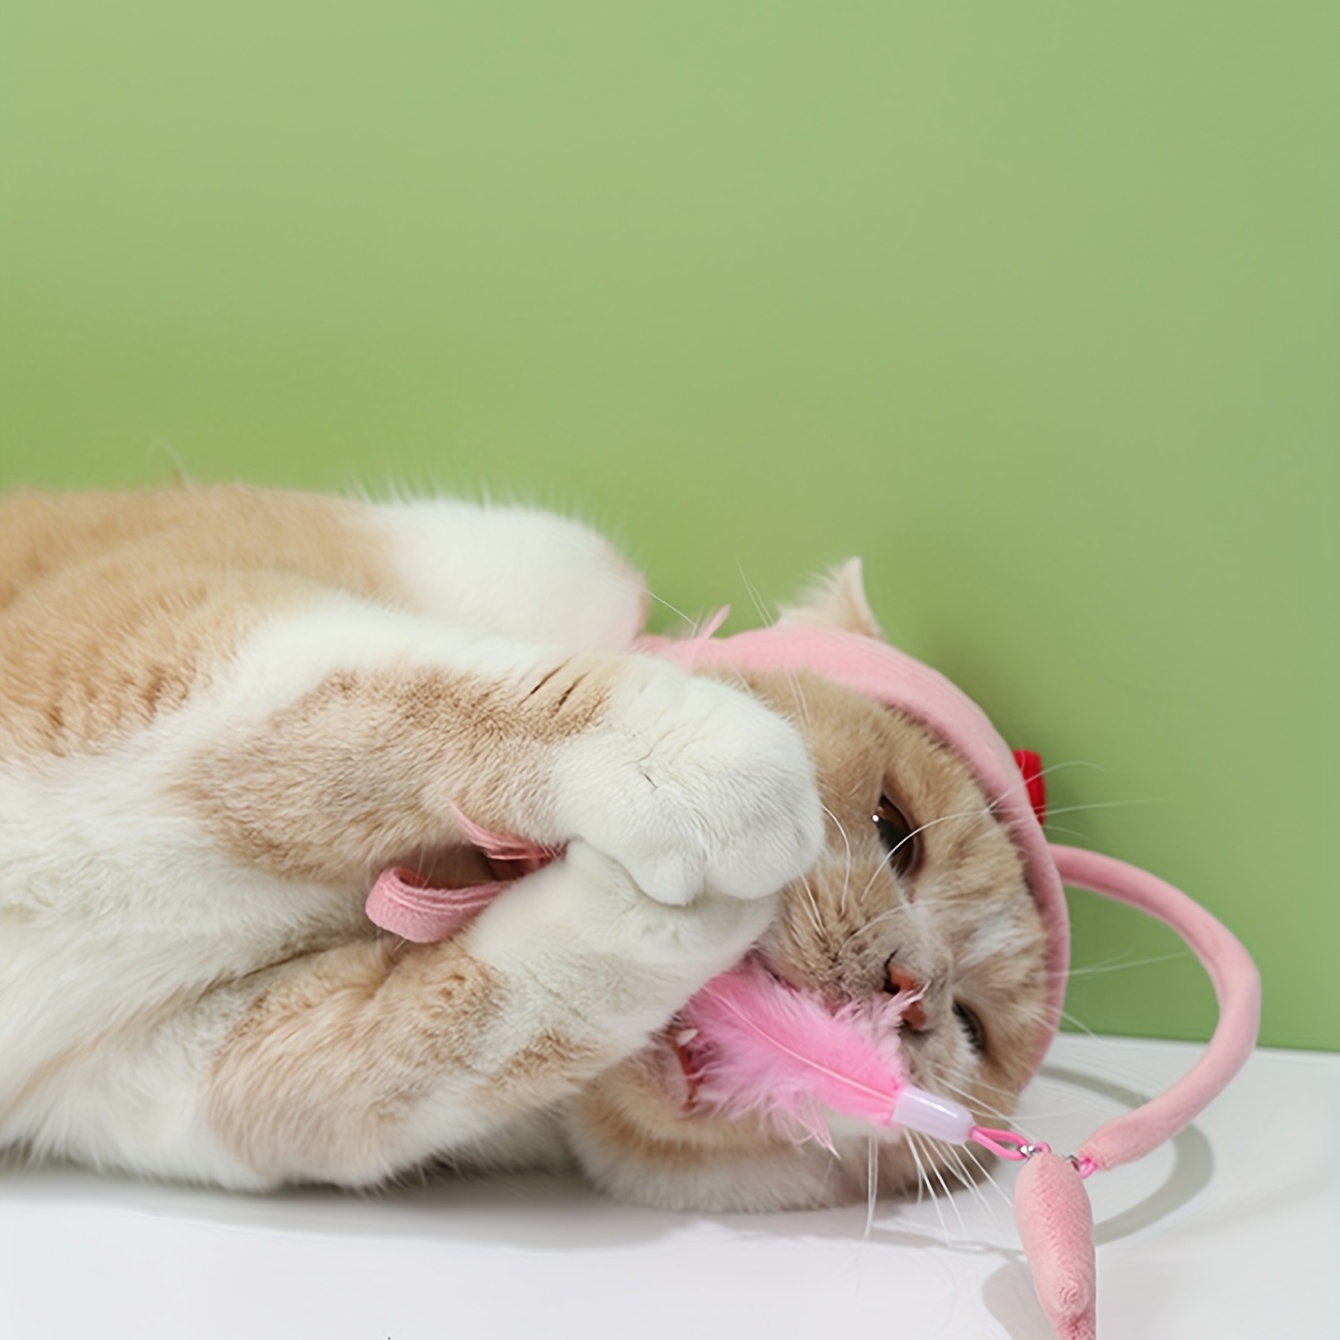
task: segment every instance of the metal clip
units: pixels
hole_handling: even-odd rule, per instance
[[[974,1126],[970,1133],[970,1138],[997,1156],[1009,1161],[1024,1161],[1043,1153],[1051,1153],[1051,1147],[1044,1142],[1033,1142],[1015,1132]]]

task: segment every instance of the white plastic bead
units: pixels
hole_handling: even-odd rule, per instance
[[[909,1085],[902,1090],[894,1105],[893,1122],[927,1135],[959,1144],[967,1142],[975,1122],[972,1113],[963,1105]]]

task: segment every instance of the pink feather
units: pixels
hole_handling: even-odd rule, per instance
[[[898,1046],[898,1027],[904,1002],[893,1000],[850,1005],[833,1014],[818,999],[780,983],[755,962],[749,961],[711,981],[692,998],[681,1017],[685,1027],[680,1036],[692,1062],[696,1102],[732,1117],[752,1113],[768,1116],[787,1134],[803,1133],[832,1146],[825,1110],[886,1127],[892,1123],[895,1105],[907,1082]]]

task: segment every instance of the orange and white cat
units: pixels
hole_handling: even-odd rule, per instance
[[[1016,849],[963,762],[909,719],[809,673],[705,677],[636,650],[648,601],[642,581],[608,543],[574,522],[538,511],[439,501],[373,504],[228,486],[130,494],[15,494],[0,500],[0,1149],[245,1189],[305,1180],[368,1186],[432,1163],[522,1167],[576,1160],[598,1184],[627,1199],[705,1208],[817,1206],[867,1194],[868,1134],[797,1146],[755,1117],[726,1119],[687,1104],[671,1020],[699,986],[752,950],[781,978],[836,1004],[896,992],[908,997],[903,1046],[913,1079],[996,1120],[1010,1109],[1046,1032],[1044,934]],[[457,817],[566,848],[562,858],[516,882],[452,940],[419,946],[375,930],[363,906],[376,872],[398,863],[440,881],[488,878]],[[786,617],[877,633],[851,564]],[[880,1188],[901,1191],[932,1165],[962,1172],[961,1155],[895,1131],[882,1137]]]

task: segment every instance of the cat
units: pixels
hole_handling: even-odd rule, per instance
[[[676,1044],[676,1014],[703,984],[750,953],[774,975],[833,1004],[892,996],[903,999],[903,1048],[912,1080],[993,1120],[1008,1115],[1047,1033],[1045,935],[1016,847],[964,762],[910,719],[811,673],[692,673],[637,648],[649,605],[644,581],[608,541],[575,521],[536,510],[440,500],[370,503],[236,486],[188,487],[125,494],[16,492],[0,500],[0,1147],[16,1157],[61,1158],[137,1174],[255,1190],[308,1181],[364,1188],[437,1164],[463,1169],[579,1166],[600,1189],[655,1206],[712,1210],[820,1207],[974,1174],[961,1152],[893,1130],[881,1136],[875,1186],[868,1132],[840,1131],[831,1150],[790,1140],[759,1118],[697,1110]],[[439,883],[489,879],[462,820],[564,848],[560,858],[509,886],[471,924],[442,943],[411,944],[370,924],[363,903],[380,869],[402,864]],[[801,596],[784,619],[880,636],[853,561]]]

